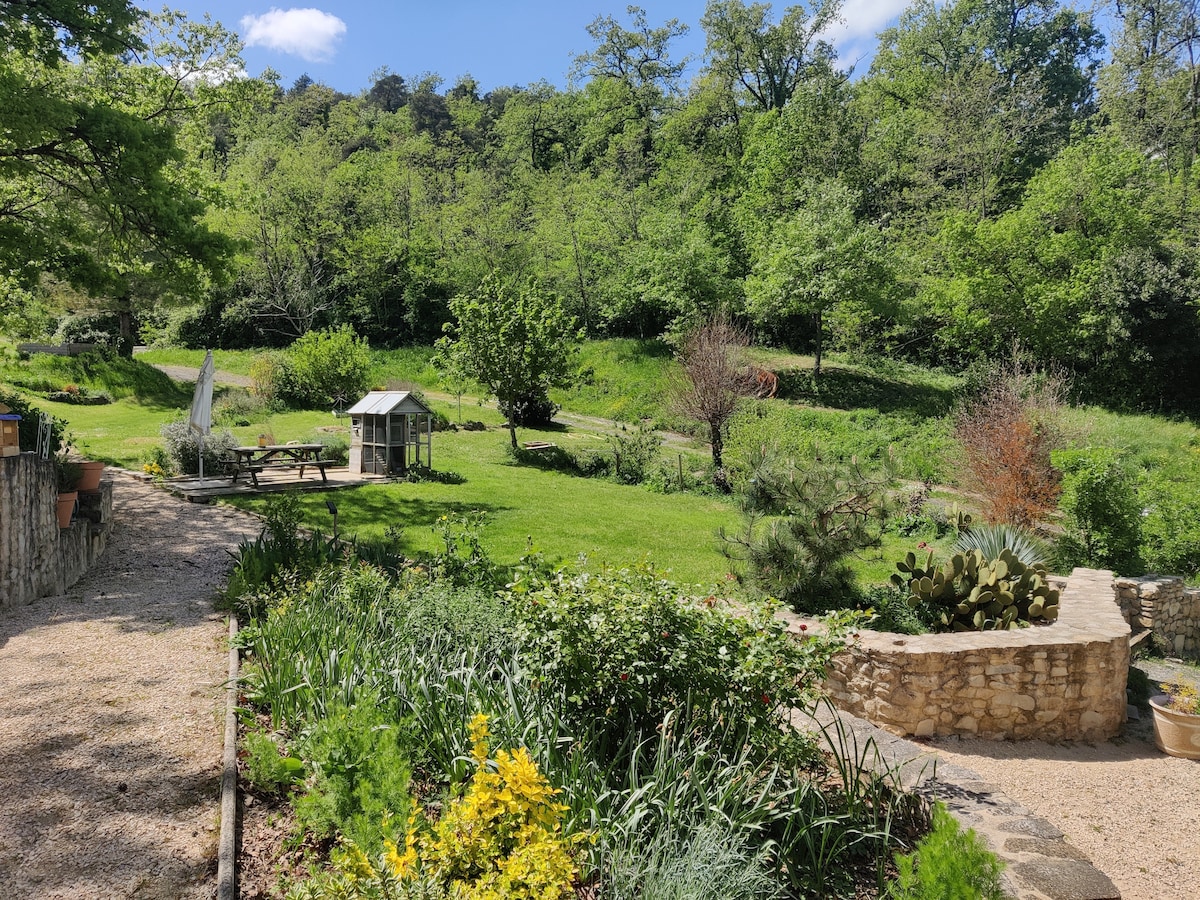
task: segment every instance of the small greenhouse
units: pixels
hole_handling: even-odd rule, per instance
[[[349,452],[349,472],[394,475],[406,473],[411,466],[431,466],[433,413],[424,403],[407,391],[371,391],[348,410],[351,421],[351,444]]]

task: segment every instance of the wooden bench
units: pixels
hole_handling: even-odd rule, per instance
[[[281,469],[299,469],[299,477],[303,478],[305,468],[316,468],[320,470],[323,482],[327,484],[326,468],[336,464],[334,460],[327,460],[320,459],[307,461],[302,463],[286,461],[271,461],[240,466],[240,471],[247,472],[251,475],[253,482],[257,486],[257,474],[270,470]]]
[[[524,450],[537,452],[540,451],[544,451],[556,448],[556,444],[551,442],[543,441],[528,441],[523,443]]]

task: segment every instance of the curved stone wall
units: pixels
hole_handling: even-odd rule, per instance
[[[1060,617],[1054,624],[1007,631],[907,636],[863,631],[849,649],[835,658],[827,677],[827,690],[839,708],[858,715],[893,733],[906,736],[962,735],[993,739],[1104,740],[1117,734],[1125,720],[1130,631],[1115,598],[1112,572],[1077,568],[1066,581],[1060,601]]]

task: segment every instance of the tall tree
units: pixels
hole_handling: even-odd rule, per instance
[[[752,249],[753,268],[746,282],[747,312],[758,325],[786,343],[795,345],[801,337],[810,339],[815,353],[814,376],[820,376],[823,351],[830,335],[842,336],[844,345],[853,345],[858,323],[867,316],[886,285],[883,240],[876,229],[858,222],[855,214],[856,196],[837,180],[816,183],[807,202],[788,217],[776,222],[759,237]]]
[[[763,110],[783,109],[799,85],[814,72],[831,70],[835,52],[831,45],[818,37],[838,20],[844,0],[815,0],[811,11],[802,5],[789,6],[778,23],[771,22],[771,3],[753,3],[748,6],[741,0],[710,0],[701,21],[706,33],[709,68],[729,85],[738,85],[756,108]]]
[[[1200,148],[1200,4],[1195,0],[1126,0],[1115,8],[1122,27],[1114,43],[1112,60],[1100,78],[1102,107],[1127,142],[1163,166],[1169,187],[1167,208],[1174,212],[1175,225],[1195,236],[1196,226],[1194,222],[1195,164]]]
[[[220,273],[230,244],[200,220],[208,204],[204,186],[192,180],[177,139],[180,122],[195,109],[195,98],[204,92],[187,84],[188,78],[206,73],[203,57],[213,41],[229,41],[209,57],[225,64],[236,60],[236,41],[218,29],[188,29],[173,15],[142,23],[142,14],[127,4],[104,3],[85,9],[57,3],[26,4],[0,3],[0,31],[8,51],[0,56],[0,106],[6,113],[0,144],[0,267],[15,274],[15,280],[30,287],[48,272],[96,296],[113,298],[123,315],[123,330],[128,332],[133,299],[140,293],[164,294],[194,291],[206,273]],[[100,51],[139,51],[133,62]],[[174,31],[175,41],[162,40],[162,28]],[[71,49],[83,50],[84,57],[67,61]],[[144,26],[132,32],[134,21]]]
[[[897,212],[924,217],[927,209],[961,208],[981,217],[995,216],[1013,203],[1028,177],[1068,142],[1072,126],[1092,112],[1093,78],[1103,40],[1088,14],[1064,7],[1056,0],[959,0],[942,6],[931,0],[918,0],[903,13],[899,26],[885,31],[861,93],[870,154],[889,193],[880,212]]]

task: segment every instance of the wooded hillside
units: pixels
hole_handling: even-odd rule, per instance
[[[701,21],[708,47],[700,74],[687,85],[672,43],[686,23],[649,23],[641,12],[595,19],[570,88],[541,83],[482,91],[470,77],[402,76],[385,67],[354,97],[309,80],[236,79],[238,39],[217,26],[148,18],[114,35],[79,24],[74,43],[23,17],[24,4],[0,3],[0,110],[1,329],[21,338],[113,327],[61,314],[101,308],[139,322],[143,337],[233,347],[285,344],[311,328],[348,323],[378,347],[431,342],[441,334],[452,297],[475,290],[488,277],[542,283],[591,335],[670,335],[723,308],[750,326],[761,340],[809,352],[834,349],[893,355],[957,369],[1007,352],[1015,340],[1041,361],[1066,368],[1083,394],[1116,406],[1195,412],[1198,398],[1197,145],[1200,134],[1200,33],[1194,0],[1131,0],[1098,19],[1053,0],[917,0],[887,33],[868,71],[848,73],[819,33],[841,13],[839,0],[784,7],[711,0]]]

